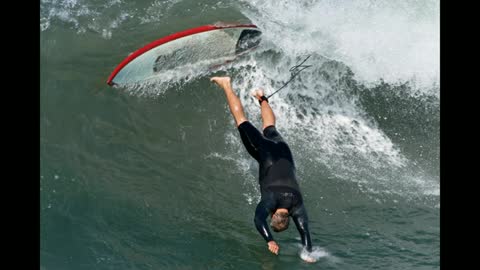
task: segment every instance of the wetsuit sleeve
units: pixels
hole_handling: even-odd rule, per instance
[[[257,206],[255,213],[255,217],[254,220],[257,231],[262,235],[266,242],[272,241],[273,237],[268,227],[266,220],[270,212],[268,207],[266,206],[269,204],[264,201],[261,201]]]
[[[296,226],[298,231],[300,234],[302,243],[304,247],[306,247],[307,251],[311,253],[312,247],[312,245],[309,231],[308,226],[308,218],[306,210],[303,204],[301,206],[292,213],[292,218]]]

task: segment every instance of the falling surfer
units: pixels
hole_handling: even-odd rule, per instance
[[[253,95],[260,102],[263,134],[249,122],[244,113],[241,101],[232,89],[230,77],[212,77],[211,80],[223,89],[231,112],[233,116],[242,141],[248,152],[253,158],[259,162],[259,180],[261,195],[261,199],[256,208],[254,222],[257,230],[265,240],[271,252],[278,255],[279,246],[274,239],[267,225],[267,218],[270,214],[271,219],[270,226],[276,233],[286,230],[289,225],[289,216],[293,220],[301,237],[302,245],[307,252],[312,252],[312,244],[308,226],[308,218],[298,183],[296,179],[294,161],[289,147],[275,127],[275,116],[262,90],[256,90]],[[301,256],[306,262],[315,262],[314,258]]]

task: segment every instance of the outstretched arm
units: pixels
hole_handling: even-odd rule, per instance
[[[300,207],[292,213],[292,219],[293,219],[298,231],[300,234],[302,243],[308,252],[311,252],[312,248],[312,245],[309,231],[308,226],[308,218],[306,210],[303,204]]]
[[[256,208],[254,221],[257,230],[267,242],[274,240],[272,235],[269,229],[266,220],[267,216],[268,218],[269,211],[266,206],[266,203],[262,200],[257,206]]]
[[[265,201],[261,201],[257,206],[255,213],[255,217],[254,220],[257,231],[260,233],[267,243],[268,245],[268,249],[273,253],[277,255],[278,255],[279,247],[276,242],[275,242],[266,222],[266,218],[267,218],[270,211],[267,205],[268,205]]]

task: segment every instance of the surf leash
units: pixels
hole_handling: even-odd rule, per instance
[[[274,92],[265,98],[267,99],[269,98],[285,87],[287,85],[301,72],[307,68],[311,67],[313,65],[303,65],[310,57],[312,55],[308,55],[302,62],[290,68],[289,70],[291,74],[291,76],[289,80],[285,83],[278,89]]]

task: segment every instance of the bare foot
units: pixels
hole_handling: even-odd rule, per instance
[[[210,80],[210,81],[215,83],[220,86],[220,87],[224,89],[228,87],[231,87],[231,78],[227,76],[228,77],[212,77]]]
[[[264,96],[264,93],[262,89],[258,89],[252,92],[252,96],[253,96],[259,100],[261,100],[261,97]]]

